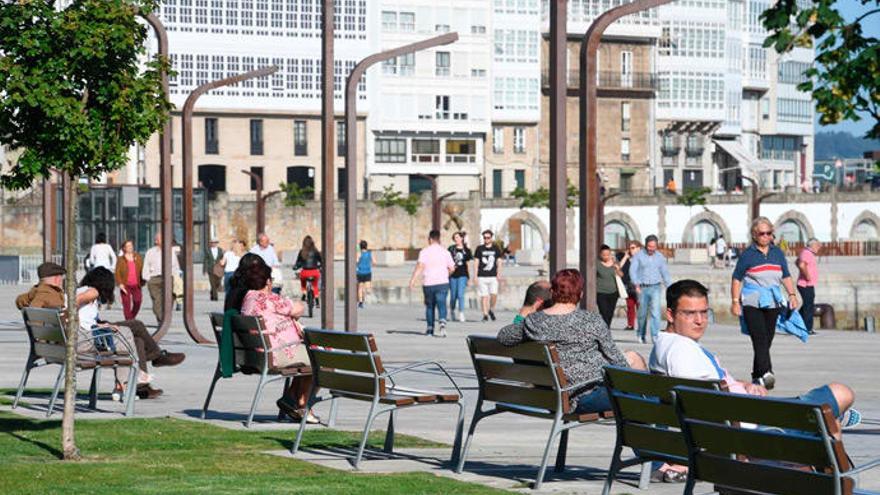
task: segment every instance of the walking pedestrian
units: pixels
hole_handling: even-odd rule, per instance
[[[480,298],[483,317],[482,321],[497,320],[494,312],[497,302],[497,297],[501,278],[503,261],[501,249],[493,241],[493,232],[488,229],[482,232],[483,244],[477,247],[474,254],[476,268],[475,272],[478,291]]]
[[[423,275],[423,291],[427,326],[425,335],[434,336],[435,308],[437,309],[439,332],[438,337],[446,337],[447,311],[446,300],[449,289],[449,276],[455,268],[455,264],[449,251],[440,245],[440,232],[436,230],[430,230],[428,238],[428,246],[422,249],[419,254],[418,260],[409,284],[410,288],[414,288],[419,277]]]
[[[299,276],[303,301],[307,300],[307,293],[309,289],[308,284],[309,279],[312,279],[312,285],[311,289],[314,297],[315,307],[320,307],[320,293],[319,289],[321,274],[321,269],[323,261],[320,251],[316,248],[314,240],[310,235],[306,235],[303,240],[301,249],[293,267],[294,271],[301,270]]]
[[[163,278],[169,285],[173,283],[172,276],[180,271],[179,264],[177,256],[171,255],[172,274],[167,274],[167,277],[163,277],[162,262],[162,249],[161,251],[162,238],[161,233],[157,233],[154,238],[154,245],[145,253],[142,272],[142,278],[147,281],[147,288],[152,300],[152,309],[160,327],[162,323],[164,305],[163,294]]]
[[[631,264],[632,257],[641,250],[641,243],[637,240],[632,240],[628,242],[627,249],[623,256],[619,262],[623,275],[622,279],[627,292],[626,297],[626,305],[627,325],[625,330],[634,330],[638,306],[638,295],[633,284],[629,273]]]
[[[244,241],[236,239],[232,241],[230,249],[224,253],[220,263],[224,269],[224,275],[223,280],[224,292],[227,293],[231,290],[230,280],[238,268],[242,257],[246,254],[246,246]]]
[[[457,317],[460,322],[467,321],[464,314],[465,304],[465,296],[468,282],[470,278],[468,267],[469,263],[474,259],[473,255],[464,240],[464,236],[462,232],[457,232],[453,234],[454,244],[448,248],[455,264],[455,268],[450,278],[450,309],[453,314],[456,314],[456,307],[458,307]]]
[[[599,262],[597,265],[597,304],[599,312],[609,330],[618,299],[620,296],[617,281],[617,277],[622,276],[622,272],[613,255],[610,247],[604,244],[600,247],[599,256]]]
[[[143,258],[134,250],[134,245],[132,240],[125,240],[122,246],[123,254],[119,257],[115,267],[115,278],[119,289],[122,302],[122,307],[125,320],[134,320],[138,314],[142,301],[142,286],[146,283],[142,277],[143,264],[144,264]]]
[[[172,244],[172,253],[175,260],[177,260],[177,265],[178,269],[174,270],[173,281],[173,287],[172,292],[174,299],[175,307],[175,311],[181,311],[184,297],[184,290],[183,255],[180,243],[175,239]]]
[[[731,311],[735,316],[739,317],[752,342],[753,354],[752,382],[772,390],[775,384],[775,377],[773,373],[770,351],[780,310],[787,304],[793,309],[798,308],[798,299],[783,250],[772,243],[774,226],[767,217],[758,217],[752,222],[751,229],[752,244],[739,256],[731,281]],[[784,285],[788,295],[787,303],[780,290],[780,285]]]
[[[210,287],[210,301],[218,301],[218,293],[222,279],[214,270],[216,264],[224,257],[224,251],[219,246],[219,240],[215,237],[210,240],[209,247],[204,253],[203,262],[203,272],[208,276]]]
[[[661,321],[660,309],[663,288],[670,285],[671,281],[665,257],[657,251],[658,237],[652,234],[645,238],[645,248],[632,257],[629,274],[639,298],[638,319],[638,337],[641,343],[646,343],[646,336],[648,315],[650,311],[652,343],[659,333]]]
[[[98,267],[102,267],[112,272],[115,268],[117,263],[117,256],[115,250],[107,242],[106,234],[102,233],[98,233],[95,239],[95,243],[91,246],[88,261],[88,269],[93,269]]]
[[[272,277],[273,285],[272,292],[280,295],[283,284],[282,279],[281,261],[267,234],[263,233],[259,233],[257,237],[257,243],[250,250],[250,252],[259,255],[272,270]]]
[[[368,248],[368,242],[362,239],[359,244],[360,252],[360,256],[357,263],[356,272],[356,276],[358,284],[358,307],[363,309],[366,294],[370,291],[371,287],[373,262],[372,253]]]
[[[725,256],[727,252],[727,245],[723,234],[719,234],[715,246],[715,256],[719,264],[726,267]]]
[[[818,280],[818,269],[817,258],[821,249],[821,243],[815,238],[810,238],[806,247],[801,251],[797,260],[797,266],[799,270],[799,274],[797,282],[797,288],[802,300],[802,304],[800,312],[808,333],[815,334],[813,328],[814,320],[815,298],[815,287]]]

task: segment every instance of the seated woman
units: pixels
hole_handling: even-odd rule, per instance
[[[557,273],[551,282],[552,307],[528,315],[524,321],[506,326],[499,331],[497,338],[502,345],[513,346],[523,342],[532,341],[556,344],[560,362],[569,384],[585,384],[582,388],[574,390],[570,395],[572,408],[578,413],[591,413],[611,410],[611,404],[606,390],[602,384],[602,370],[605,365],[627,366],[643,370],[647,368],[645,361],[639,354],[631,351],[621,352],[613,341],[610,331],[599,314],[581,309],[577,306],[583,295],[583,280],[578,270],[568,269]]]
[[[240,258],[238,266],[232,275],[229,279],[229,286],[226,290],[224,304],[224,312],[230,309],[234,309],[240,312],[242,308],[243,301],[249,289],[247,287],[245,283],[245,277],[252,266],[256,265],[267,266],[262,257],[256,254],[250,253],[246,253]]]
[[[274,352],[272,358],[274,367],[282,368],[298,363],[311,364],[306,349],[302,344],[303,332],[298,320],[303,313],[304,307],[302,303],[294,301],[272,292],[271,268],[265,264],[253,263],[243,276],[244,285],[249,289],[244,298],[241,309],[241,315],[262,317],[270,346],[274,348],[288,344],[295,344]],[[278,407],[295,421],[305,420],[312,425],[320,422],[319,418],[305,409],[307,398],[312,382],[312,376],[295,376],[283,397],[277,401]]]

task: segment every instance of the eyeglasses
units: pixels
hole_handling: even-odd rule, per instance
[[[756,235],[759,236],[771,236],[773,235],[773,231],[772,230],[770,231],[762,231],[756,232]]]
[[[706,310],[678,310],[677,312],[684,316],[687,319],[694,319],[698,315],[704,319],[708,318],[709,310],[705,309]]]

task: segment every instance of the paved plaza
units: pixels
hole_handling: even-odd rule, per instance
[[[778,384],[773,396],[790,396],[831,380],[850,384],[857,393],[856,406],[866,418],[861,427],[844,433],[845,446],[857,465],[880,454],[880,334],[839,331],[821,331],[806,344],[784,335],[777,338],[772,349]],[[374,453],[361,464],[363,472],[424,471],[501,488],[525,491],[534,478],[551,424],[546,421],[502,414],[480,422],[464,474],[455,476],[445,464],[450,449],[404,450],[391,458]],[[385,365],[390,368],[412,361],[434,359],[446,364],[465,393],[469,405],[465,424],[469,424],[476,397],[476,382],[463,338],[470,334],[493,334],[514,316],[510,311],[499,312],[497,323],[450,323],[448,339],[423,337],[424,317],[421,305],[369,305],[360,312],[361,329],[375,334]],[[157,383],[166,393],[158,399],[136,402],[137,417],[174,417],[197,420],[217,360],[216,346],[193,344],[183,329],[181,313],[176,312],[172,330],[161,343],[170,350],[188,353],[181,367],[156,369]],[[600,494],[614,441],[613,423],[582,427],[571,434],[567,473],[558,477],[549,470],[542,492]],[[27,351],[26,337],[12,302],[15,295],[28,289],[24,286],[1,286],[0,298],[8,302],[0,308],[0,388],[17,387]],[[219,381],[207,422],[227,428],[242,428],[256,385],[256,377],[237,377]],[[451,444],[456,408],[439,406],[398,413],[397,431]],[[704,341],[707,347],[717,352],[735,376],[748,377],[751,364],[751,349],[748,339],[731,326],[711,326]],[[285,429],[293,438],[295,425],[275,420],[274,400],[281,386],[272,384],[259,407],[255,429]],[[367,405],[357,402],[341,400],[336,428],[355,431],[363,427]],[[297,458],[341,469],[351,469],[343,452],[304,451]],[[222,303],[208,301],[205,291],[196,296],[197,321],[203,334],[210,334],[207,313],[221,309]],[[623,331],[623,321],[615,320],[613,335],[621,347],[649,355],[650,346],[637,343],[632,332]],[[407,375],[415,388],[448,388],[434,370]],[[42,419],[47,401],[45,394],[26,397],[28,404],[15,412]],[[121,405],[100,401],[101,412],[80,411],[78,418],[121,418]],[[56,373],[53,368],[33,371],[28,388],[50,388]],[[635,468],[629,479],[615,485],[614,493],[637,493]],[[880,470],[862,475],[861,487],[880,490]],[[652,484],[649,493],[681,494],[681,485]],[[151,326],[155,323],[147,300],[139,315]],[[118,304],[103,316],[109,320],[122,319]],[[111,386],[110,374],[105,372],[101,390],[107,392]],[[80,374],[80,389],[87,387],[89,375]],[[321,405],[317,413],[326,419],[328,407]],[[336,311],[338,324],[342,323],[341,305]],[[318,325],[319,319],[306,319],[306,325]],[[702,485],[702,492],[710,491],[709,485]]]

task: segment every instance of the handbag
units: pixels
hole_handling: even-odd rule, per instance
[[[216,277],[221,278],[224,276],[225,272],[225,267],[218,261],[213,265],[212,270],[212,274]]]
[[[628,297],[627,296],[627,292],[626,287],[621,277],[620,276],[615,274],[615,279],[617,287],[619,297],[624,298]]]

